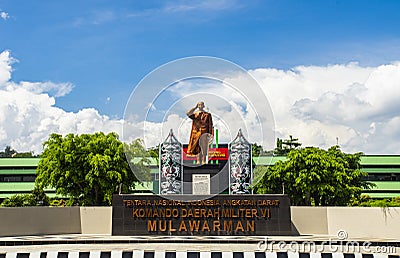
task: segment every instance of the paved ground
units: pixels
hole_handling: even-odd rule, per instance
[[[0,253],[64,252],[90,252],[99,251],[110,252],[135,251],[143,253],[145,251],[160,253],[171,252],[219,252],[234,253],[232,252],[252,253],[261,251],[274,252],[296,252],[319,253],[323,252],[338,253],[378,253],[387,254],[380,257],[387,257],[391,254],[400,254],[400,239],[345,239],[340,241],[336,236],[317,235],[309,236],[276,236],[272,237],[250,236],[187,236],[183,237],[171,236],[125,236],[91,235],[72,234],[70,235],[17,236],[9,237],[0,237]],[[12,258],[11,255],[6,258]],[[122,257],[118,255],[115,257]]]

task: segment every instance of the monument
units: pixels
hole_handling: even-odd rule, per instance
[[[209,146],[213,139],[214,133],[213,123],[211,114],[204,110],[205,105],[203,101],[199,101],[195,107],[191,109],[186,113],[189,118],[193,120],[192,125],[189,143],[187,150],[187,155],[193,155],[197,157],[197,164],[204,164],[208,163],[208,152]]]
[[[178,141],[171,129],[166,139],[160,144],[159,163],[159,191],[158,195],[113,195],[113,220],[112,231],[113,235],[211,235],[216,236],[239,235],[291,235],[290,201],[287,195],[277,194],[260,195],[253,194],[251,186],[253,177],[252,146],[244,136],[240,129],[235,138],[228,144],[218,144],[218,130],[213,128],[212,115],[204,110],[204,102],[200,101],[197,105],[186,113],[192,121],[192,127],[188,145],[183,144]],[[215,144],[212,143],[215,135]]]

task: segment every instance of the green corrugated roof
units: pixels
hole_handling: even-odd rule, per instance
[[[34,182],[2,182],[0,185],[1,192],[28,192],[32,191],[33,188],[34,190]]]
[[[1,182],[0,185],[0,191],[3,192],[28,192],[32,191],[33,188],[34,190],[34,182]]]
[[[279,161],[284,161],[286,160],[286,156],[260,156],[258,157],[253,157],[253,159],[256,165],[272,165]]]
[[[153,166],[157,166],[158,164],[158,163],[157,159],[156,159],[152,157],[147,157],[148,160],[149,158],[150,164],[148,165]],[[136,163],[138,162],[143,158],[139,157],[134,157],[132,160],[131,158],[131,162]]]
[[[33,190],[35,182],[0,182],[0,192],[29,192]],[[45,191],[55,191],[52,189],[45,189]]]
[[[153,182],[147,182],[143,184],[143,185],[139,183],[137,184],[135,184],[135,191],[145,190],[149,190],[152,191],[153,189]]]
[[[365,156],[361,156],[361,158],[360,162],[362,166],[369,165],[399,165],[400,167],[400,155],[363,155]],[[278,160],[284,161],[286,160],[286,156],[273,156],[271,160],[271,156],[261,156],[254,162],[258,165],[268,165],[269,163],[267,162],[271,161],[270,163],[271,164],[275,164]]]
[[[36,169],[0,169],[0,175],[26,175],[24,174],[35,175],[36,173]]]
[[[361,165],[400,165],[400,155],[367,155],[361,157]]]
[[[362,170],[368,173],[400,173],[400,168],[390,167],[394,165],[400,166],[400,155],[369,155],[361,157],[361,165],[364,166],[375,165],[381,167],[375,168],[364,167]],[[0,158],[0,175],[10,174],[11,175],[19,175],[28,174],[32,175],[36,174],[36,169],[23,169],[24,167],[29,168],[29,167],[33,168],[37,166],[39,162],[40,158]],[[378,186],[372,189],[372,191],[382,191],[384,192],[364,192],[372,197],[377,198],[400,196],[400,181],[379,181],[374,183]],[[0,182],[0,198],[9,197],[13,193],[30,192],[34,187],[34,182]],[[254,158],[257,165],[270,165],[274,164],[280,160],[285,162],[286,158],[285,156],[262,156]],[[139,184],[136,187],[136,191],[153,190],[153,183],[150,183],[143,186]],[[157,161],[151,157],[151,173],[158,173]],[[385,193],[384,191],[399,191],[399,193]]]
[[[400,173],[400,168],[390,168],[380,167],[378,168],[361,168],[362,171],[369,173]]]
[[[9,198],[14,195],[16,194],[20,194],[18,193],[0,193],[0,198]],[[47,193],[46,191],[46,195],[50,198],[58,197],[59,198],[69,198],[67,197],[61,197],[57,195],[54,193]]]
[[[392,190],[396,190],[400,192],[400,181],[368,181],[373,183],[377,186],[371,189],[373,191],[380,190],[378,191]]]
[[[0,167],[35,167],[38,165],[40,158],[0,158]]]
[[[362,166],[367,165],[400,165],[400,155],[364,155],[366,156],[361,156],[361,158],[360,162]],[[271,157],[272,156],[260,156],[257,161],[256,159],[255,161],[257,165],[268,165],[269,160],[270,161],[272,162],[269,164],[273,164],[275,163],[279,160],[284,161],[286,160],[286,156],[273,156],[271,161]]]

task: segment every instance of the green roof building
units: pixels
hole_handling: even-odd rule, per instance
[[[361,157],[361,162],[362,170],[368,173],[366,180],[372,182],[377,186],[372,189],[364,192],[373,198],[390,198],[400,196],[400,155],[366,155]],[[30,193],[34,187],[34,183],[36,176],[36,169],[40,158],[0,158],[0,200],[16,194]],[[135,191],[137,193],[148,193],[153,191],[158,192],[158,184],[154,182],[158,182],[158,168],[157,163],[154,159],[151,169],[153,182],[148,183],[138,184]],[[254,160],[257,165],[262,165],[269,166],[280,160],[284,161],[287,158],[284,156],[262,156]],[[55,189],[45,189],[46,193],[51,197],[55,196]]]

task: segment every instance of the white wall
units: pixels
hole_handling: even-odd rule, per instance
[[[49,234],[76,234],[81,232],[80,207],[27,207],[11,208],[2,207],[0,210],[0,224],[1,222],[0,236],[36,235]]]
[[[80,207],[81,227],[81,234],[100,234],[111,235],[112,231],[112,207]]]
[[[400,207],[381,208],[377,207],[313,207],[291,206],[291,212],[292,222],[300,234],[319,234],[335,236],[339,230],[343,230],[347,232],[349,238],[367,238],[390,239],[400,239]]]

